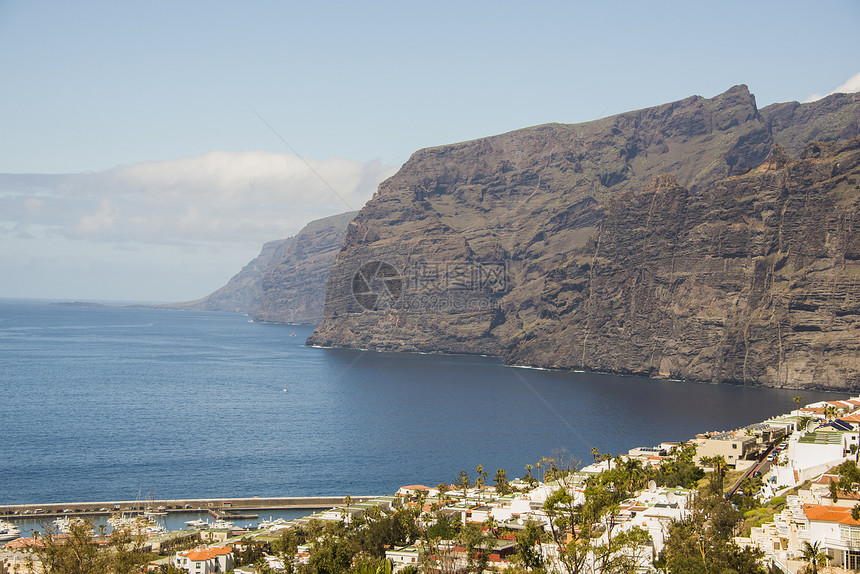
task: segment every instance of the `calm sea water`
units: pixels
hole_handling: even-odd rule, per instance
[[[243,315],[108,307],[100,308],[54,306],[32,301],[0,300],[0,504],[138,499],[139,492],[151,498],[391,494],[403,484],[452,482],[461,468],[473,472],[482,463],[492,477],[498,467],[507,469],[510,477],[523,475],[525,466],[564,448],[581,460],[590,460],[591,447],[614,454],[664,441],[685,440],[702,431],[737,428],[794,408],[792,397],[800,393],[805,402],[848,395],[658,381],[639,378],[505,368],[494,358],[377,353],[304,347],[310,328],[252,323]]]

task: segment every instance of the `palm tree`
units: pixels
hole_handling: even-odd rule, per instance
[[[796,403],[795,417],[796,415],[799,419],[799,407],[801,400],[802,400],[800,396],[796,396],[791,399]]]
[[[524,467],[527,472],[527,480],[529,484],[529,486],[532,486],[534,480],[532,476],[531,472],[534,467],[530,464],[528,464]]]
[[[439,493],[438,497],[439,495],[440,500],[445,500],[448,498],[447,493],[448,489],[448,485],[445,483],[440,483],[437,485],[437,489]]]
[[[591,455],[593,456],[594,462],[597,462],[597,459],[599,455],[599,451],[597,447],[593,447],[590,452]]]
[[[506,494],[508,490],[507,479],[507,470],[499,468],[496,472],[494,479],[496,486],[496,490],[498,494],[502,495]]]
[[[820,540],[812,543],[805,541],[802,548],[802,558],[808,563],[811,568],[811,574],[817,574],[818,570],[818,564],[826,565],[829,556],[821,550]]]
[[[477,476],[475,480],[475,486],[478,491],[479,499],[483,499],[482,489],[485,483],[485,480],[488,474],[484,469],[483,465],[477,465],[476,470]]]
[[[470,478],[466,470],[461,470],[458,476],[458,480],[456,484],[463,489],[463,498],[465,503],[467,496],[467,492],[471,484]]]

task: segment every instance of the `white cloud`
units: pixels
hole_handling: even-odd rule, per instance
[[[810,95],[803,103],[808,103],[819,100],[835,93],[853,93],[860,92],[860,73],[853,76],[843,84],[838,87],[824,96],[817,94]]]
[[[311,220],[359,208],[371,197],[380,181],[393,174],[396,168],[375,162],[363,163],[339,159],[310,162],[313,172],[301,159],[291,155],[262,152],[211,152],[202,156],[125,166],[98,173],[54,175],[0,173],[0,296],[161,301],[193,300],[217,289],[257,254],[264,242],[291,236]]]
[[[294,234],[307,222],[325,216],[361,208],[372,195],[380,181],[394,173],[395,168],[375,162],[362,163],[340,158],[309,162],[312,169],[301,159],[291,155],[266,152],[231,152],[213,151],[202,156],[124,166],[100,173],[58,175],[0,175],[0,218],[14,225],[20,233],[56,234],[67,238],[101,242],[176,245],[196,245],[225,242],[258,244]]]

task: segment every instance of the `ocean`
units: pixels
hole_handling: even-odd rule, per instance
[[[479,463],[489,474],[488,483],[500,467],[511,477],[522,476],[526,465],[563,452],[587,463],[593,446],[603,453],[626,453],[630,448],[691,439],[697,432],[738,428],[793,409],[792,397],[799,394],[805,402],[848,397],[843,394],[649,380],[645,378],[511,368],[490,357],[380,353],[304,346],[310,327],[253,323],[242,314],[171,311],[141,308],[50,305],[41,301],[0,299],[0,504],[124,500],[149,499],[272,496],[374,495],[393,494],[403,484],[453,482],[461,469],[473,476]]]

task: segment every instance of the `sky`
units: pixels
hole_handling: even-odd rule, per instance
[[[412,2],[184,1],[0,1],[0,297],[138,301],[181,301],[197,299],[220,287],[258,252],[264,242],[293,235],[310,220],[362,207],[382,180],[392,175],[417,149],[478,138],[547,122],[576,123],[698,95],[710,98],[737,84],[747,84],[761,107],[776,102],[809,100],[836,91],[860,91],[860,2],[852,0],[825,2],[556,2],[456,1]]]

